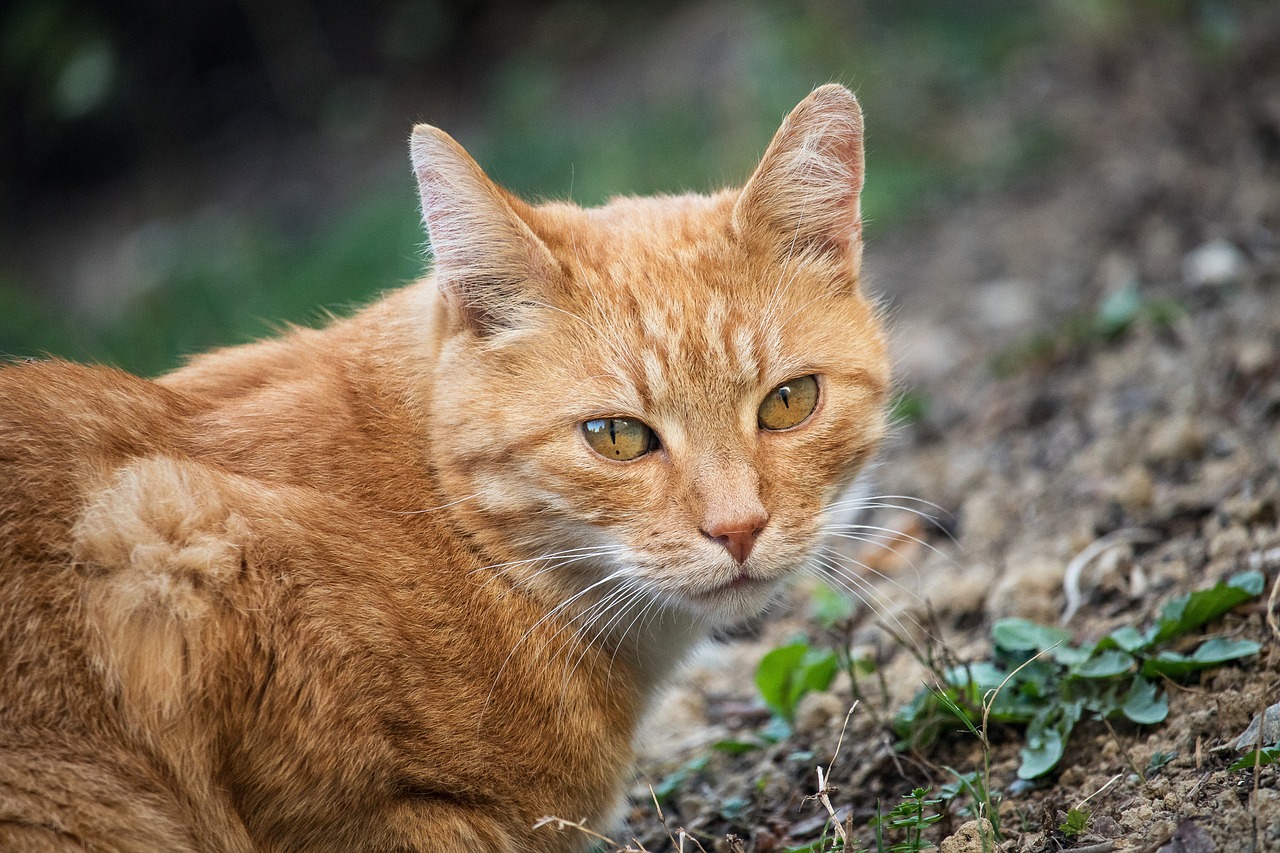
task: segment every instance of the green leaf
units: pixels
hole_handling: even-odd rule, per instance
[[[721,816],[731,821],[742,814],[749,807],[750,802],[747,798],[738,796],[739,797],[730,797],[723,800],[719,810]]]
[[[1152,638],[1153,643],[1162,642],[1187,633],[1203,625],[1244,602],[1261,595],[1266,581],[1260,571],[1251,571],[1237,574],[1225,582],[1219,582],[1210,588],[1193,592],[1176,598],[1167,603],[1162,610]]]
[[[991,661],[978,661],[972,663],[955,666],[948,670],[945,675],[948,684],[958,687],[974,686],[976,695],[981,696],[985,691],[999,687],[1009,673]]]
[[[856,599],[847,594],[836,591],[825,585],[817,585],[811,594],[810,609],[815,621],[824,628],[830,629],[852,616],[856,609],[857,604]]]
[[[1058,764],[1064,753],[1066,744],[1082,710],[1082,702],[1062,702],[1044,709],[1028,726],[1026,744],[1019,753],[1022,760],[1016,775],[1025,780],[1033,779],[1045,774]]]
[[[1147,772],[1149,775],[1157,772],[1174,760],[1177,756],[1177,751],[1166,752],[1157,750],[1153,752],[1148,763]]]
[[[758,749],[762,748],[763,744],[759,742],[733,739],[726,739],[715,742],[712,746],[712,749],[734,755],[738,755]]]
[[[654,794],[659,801],[664,801],[674,794],[690,775],[705,769],[709,761],[708,757],[704,755],[688,761],[678,769],[667,776],[654,788]]]
[[[1120,710],[1132,722],[1144,725],[1152,725],[1163,721],[1168,715],[1168,696],[1160,691],[1156,684],[1140,676],[1136,676],[1124,699]]]
[[[787,740],[794,733],[791,726],[783,717],[773,716],[758,732],[759,736],[768,743],[778,743]]]
[[[1072,674],[1085,678],[1109,678],[1124,674],[1130,671],[1134,665],[1135,659],[1131,654],[1117,649],[1099,651],[1083,663],[1071,669]]]
[[[1233,763],[1227,770],[1232,771],[1280,763],[1280,745],[1278,745],[1250,752]]]
[[[992,636],[999,648],[1013,652],[1036,652],[1053,647],[1058,644],[1066,644],[1071,638],[1071,634],[1063,629],[1045,626],[1019,618],[1007,618],[996,621],[992,629]]]
[[[1252,640],[1234,640],[1223,638],[1211,638],[1200,645],[1191,656],[1169,651],[1165,651],[1144,662],[1142,674],[1151,677],[1161,675],[1176,678],[1226,662],[1259,653],[1261,646]]]
[[[1143,302],[1141,295],[1135,282],[1130,281],[1107,297],[1099,308],[1095,320],[1096,331],[1104,337],[1113,337],[1124,331],[1141,313]]]
[[[1241,639],[1232,639],[1219,637],[1207,640],[1199,646],[1191,656],[1192,660],[1209,665],[1217,664],[1257,654],[1261,649],[1261,645],[1256,641]]]
[[[1150,644],[1150,639],[1142,632],[1131,626],[1125,625],[1113,631],[1099,643],[1099,648],[1108,648],[1112,643],[1116,647],[1126,652],[1133,653],[1147,648]]]
[[[756,674],[756,684],[765,703],[775,714],[789,722],[793,720],[798,701],[808,692],[827,689],[839,668],[838,658],[833,651],[812,649],[805,641],[774,649],[763,657]]]
[[[1073,838],[1086,832],[1091,814],[1090,810],[1073,808],[1067,811],[1067,818],[1058,828],[1067,838]]]
[[[808,647],[807,643],[797,643],[776,648],[766,654],[759,664],[756,675],[756,685],[765,704],[776,714],[789,719],[794,710],[789,701],[793,680]]]

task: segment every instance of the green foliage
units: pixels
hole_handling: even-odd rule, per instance
[[[1148,777],[1158,772],[1171,762],[1177,757],[1177,751],[1171,752],[1155,751],[1151,756],[1146,769],[1146,773]]]
[[[920,787],[915,789],[887,814],[879,815],[871,822],[876,831],[878,848],[889,853],[918,853],[933,846],[924,840],[923,833],[925,829],[942,819],[942,814],[933,809],[944,800],[940,797],[929,798],[930,790]],[[884,847],[883,834],[884,830],[902,833],[906,837],[901,841]]]
[[[1280,763],[1280,745],[1275,745],[1250,752],[1232,764],[1228,769],[1232,771],[1270,765]]]
[[[981,817],[987,818],[991,824],[996,838],[1001,838],[999,803],[1003,796],[1003,791],[990,789],[984,773],[976,770],[963,774],[949,766],[945,768],[956,780],[939,788],[939,795],[949,804],[956,800],[963,794],[970,798],[971,803],[955,807],[955,813],[962,817],[976,818]]]
[[[1074,808],[1068,811],[1066,819],[1058,828],[1067,837],[1072,839],[1083,834],[1087,831],[1091,813],[1088,809]]]
[[[705,769],[709,762],[708,756],[702,755],[688,761],[676,770],[666,776],[653,789],[653,794],[659,802],[664,802],[677,792],[689,777]]]
[[[1135,283],[1131,282],[1107,296],[1092,313],[1083,313],[1066,318],[1059,327],[1050,331],[1036,333],[1004,350],[993,359],[992,370],[999,377],[1011,376],[1032,365],[1053,361],[1075,351],[1092,349],[1118,340],[1136,325],[1143,323],[1156,328],[1167,327],[1187,312],[1179,303],[1165,299],[1152,299],[1143,296]]]
[[[851,596],[834,590],[827,585],[823,584],[815,586],[810,597],[810,612],[814,620],[824,629],[831,630],[852,616],[856,609],[856,600]]]
[[[767,707],[777,716],[789,723],[793,723],[796,708],[801,698],[809,692],[825,690],[831,683],[839,667],[839,662],[835,652],[811,647],[804,641],[773,649],[761,661],[756,674],[756,685]]]
[[[1159,685],[1159,677],[1180,678],[1197,671],[1256,654],[1261,648],[1255,641],[1210,637],[1187,656],[1159,646],[1184,636],[1262,592],[1264,581],[1260,572],[1244,572],[1208,588],[1177,597],[1164,605],[1156,622],[1144,630],[1123,626],[1094,644],[1072,645],[1067,631],[1018,619],[1002,619],[991,628],[995,646],[993,659],[946,671],[943,686],[923,689],[894,719],[899,737],[915,746],[927,746],[945,726],[961,723],[976,735],[984,701],[988,703],[990,720],[1027,725],[1018,776],[1024,779],[1036,779],[1058,766],[1075,725],[1086,712],[1098,718],[1123,717],[1138,725],[1162,723],[1168,713],[1168,698]]]

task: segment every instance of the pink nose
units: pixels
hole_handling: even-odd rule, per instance
[[[704,535],[723,546],[738,564],[744,564],[748,558],[760,533],[761,533],[769,518],[766,513],[756,516],[711,524],[700,530]]]

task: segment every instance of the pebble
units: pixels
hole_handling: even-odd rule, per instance
[[[1236,351],[1234,360],[1236,370],[1245,377],[1254,377],[1263,374],[1275,363],[1277,357],[1275,350],[1269,342],[1264,340],[1248,340],[1240,343]]]
[[[1147,448],[1146,457],[1153,462],[1174,462],[1191,461],[1199,458],[1203,455],[1206,445],[1205,436],[1195,418],[1187,414],[1173,416],[1159,423],[1152,432]]]
[[[1209,546],[1209,553],[1212,559],[1235,556],[1247,550],[1250,545],[1250,538],[1247,530],[1242,526],[1235,525],[1219,532],[1212,537]]]
[[[1010,566],[992,591],[987,603],[988,612],[994,616],[1014,616],[1052,625],[1061,613],[1060,593],[1066,566],[1060,561],[1042,558],[1032,558],[1016,566]]]
[[[848,702],[832,693],[824,692],[813,692],[802,697],[797,705],[795,719],[795,731],[801,735],[812,736],[827,732],[834,726],[838,726],[848,711]]]
[[[1125,471],[1115,489],[1115,497],[1128,512],[1132,513],[1141,511],[1150,508],[1154,499],[1155,489],[1153,480],[1150,474],[1143,465],[1136,464],[1128,467]]]
[[[976,318],[989,328],[998,331],[1013,330],[1025,335],[1025,329],[1037,318],[1037,310],[1032,295],[1040,289],[1036,284],[1014,279],[989,282],[978,287],[974,293],[973,306]]]
[[[1214,239],[1194,249],[1183,259],[1183,278],[1192,287],[1218,287],[1238,282],[1244,273],[1246,262],[1243,252],[1229,241],[1222,239]]]
[[[1154,814],[1154,809],[1148,804],[1144,803],[1128,809],[1121,815],[1120,823],[1128,832],[1134,832],[1143,829],[1149,829],[1149,825]]]
[[[944,839],[940,845],[940,853],[983,853],[994,848],[995,842],[994,827],[985,817],[963,823],[956,833]]]

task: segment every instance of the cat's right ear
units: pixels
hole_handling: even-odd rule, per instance
[[[493,183],[462,147],[443,131],[428,125],[416,125],[411,136],[411,155],[432,250],[437,284],[460,323],[483,336],[521,325],[539,283],[555,274],[557,264],[549,250],[518,215],[506,193]]]
[[[733,210],[733,225],[740,234],[766,240],[781,256],[792,257],[808,251],[836,261],[855,279],[860,267],[862,241],[859,199],[864,175],[863,126],[862,112],[854,95],[841,85],[830,84],[817,88],[791,111],[769,145],[757,169],[742,190]]]

